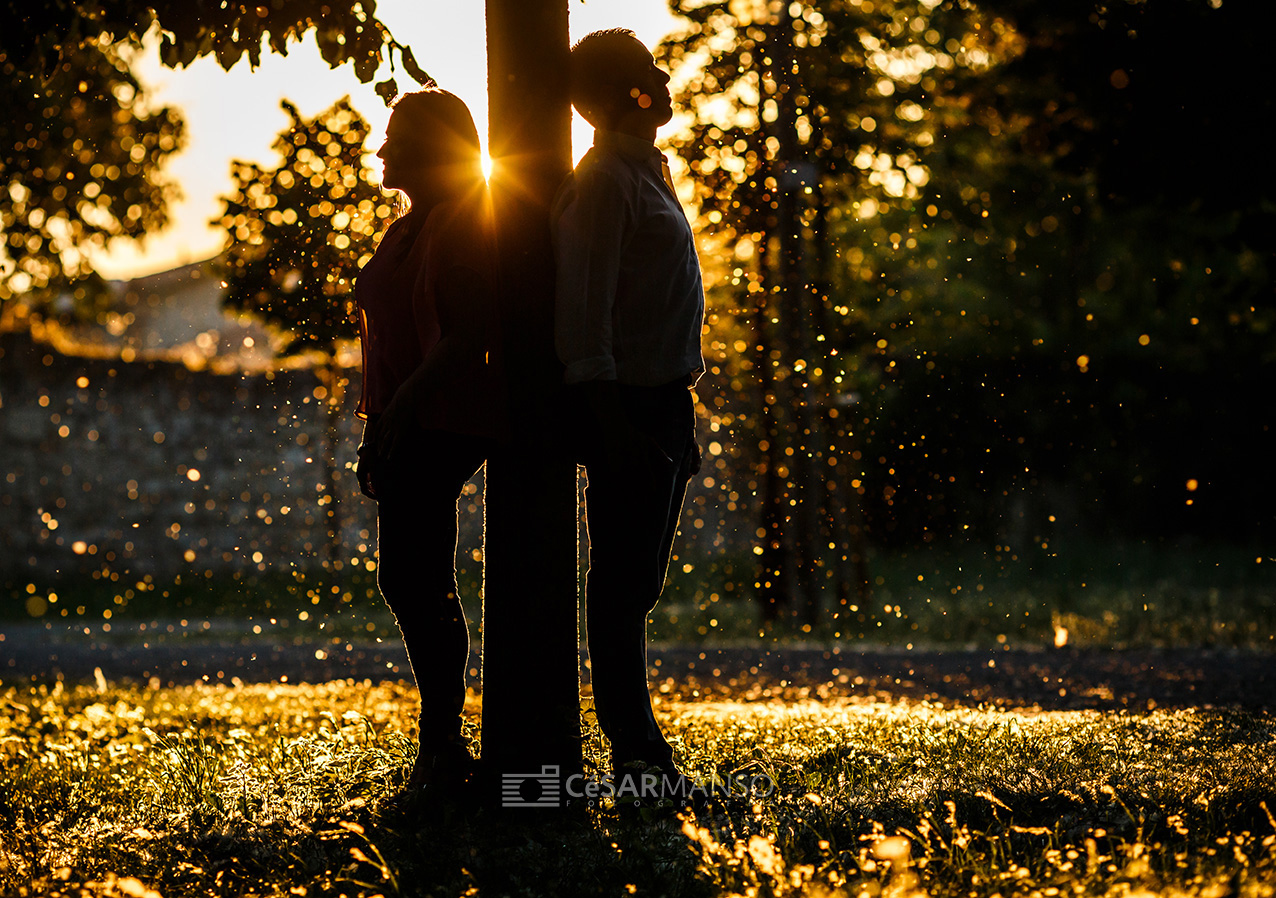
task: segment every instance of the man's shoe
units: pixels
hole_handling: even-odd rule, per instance
[[[644,820],[666,818],[683,811],[699,812],[708,807],[712,787],[685,774],[671,761],[656,763],[629,760],[614,767],[611,798],[613,810],[621,816],[637,817]]]

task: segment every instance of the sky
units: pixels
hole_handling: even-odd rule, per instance
[[[137,58],[134,67],[154,104],[179,107],[187,124],[187,146],[167,164],[166,171],[180,186],[183,198],[170,206],[170,225],[162,232],[148,236],[141,245],[118,241],[93,259],[97,270],[108,278],[129,278],[212,257],[223,248],[225,235],[206,224],[222,210],[218,197],[231,191],[230,162],[236,158],[272,167],[279,159],[270,146],[289,120],[279,105],[284,97],[295,103],[303,116],[313,116],[346,95],[372,126],[368,149],[376,151],[389,113],[371,85],[360,84],[349,65],[330,70],[310,38],[292,46],[287,58],[266,53],[255,72],[244,59],[226,73],[208,56],[178,71],[161,66],[155,44]],[[467,102],[483,134],[487,118],[484,4],[478,0],[379,0],[376,13],[400,42],[410,45],[418,62],[433,78]],[[570,0],[570,29],[573,40],[597,28],[629,27],[650,47],[677,27],[665,0]],[[589,147],[591,129],[576,116],[573,131],[574,154],[578,157]],[[401,90],[411,89],[413,83],[401,70],[395,75]],[[379,162],[368,159],[375,176],[379,176]],[[385,64],[377,80],[390,74]]]

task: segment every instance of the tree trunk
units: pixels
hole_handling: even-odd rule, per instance
[[[820,399],[824,464],[821,468],[826,474],[822,520],[828,528],[828,543],[834,548],[828,574],[835,584],[833,618],[839,631],[844,632],[851,622],[851,615],[867,608],[871,599],[871,584],[867,564],[868,550],[861,499],[856,488],[851,487],[858,398],[844,385],[839,389],[835,381],[826,380],[827,390]],[[815,323],[827,336],[839,332],[828,299],[831,289],[828,223],[829,204],[823,170],[816,174],[812,236],[814,279]],[[826,343],[823,364],[828,379],[840,364],[835,349]],[[823,137],[820,115],[812,114],[813,127],[812,145],[819,145]]]
[[[489,90],[489,149],[494,162],[492,185],[502,280],[502,323],[505,345],[504,362],[510,387],[513,439],[488,460],[485,488],[486,507],[482,754],[493,773],[539,773],[542,766],[580,767],[576,466],[564,448],[558,409],[562,373],[553,348],[553,264],[548,225],[548,204],[570,168],[570,109],[567,96],[568,0],[486,0]]]
[[[756,294],[758,303],[754,318],[754,331],[759,392],[758,401],[760,439],[766,442],[760,458],[760,482],[762,540],[758,563],[756,593],[763,623],[774,624],[790,597],[790,575],[791,557],[786,543],[784,485],[778,471],[783,459],[781,434],[780,407],[771,349],[774,344],[769,317],[771,275],[766,237],[761,243],[759,269],[765,290]]]
[[[778,309],[787,376],[780,402],[786,405],[784,434],[789,500],[786,540],[794,563],[797,597],[793,610],[806,624],[815,624],[820,608],[820,590],[816,569],[819,552],[818,502],[813,461],[820,422],[812,412],[809,378],[817,357],[810,322],[810,278],[803,212],[806,181],[811,177],[797,131],[797,97],[799,90],[793,42],[793,21],[789,7],[781,3],[773,26],[771,51],[777,115],[772,128],[779,142],[778,157],[773,164],[776,187]]]

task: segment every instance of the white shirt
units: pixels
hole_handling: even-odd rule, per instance
[[[704,311],[702,280],[690,225],[662,170],[665,159],[649,141],[614,132],[596,131],[594,144],[558,193],[551,218],[556,268],[555,348],[566,367],[566,384],[605,379],[633,385],[656,386],[689,376],[692,383],[704,369],[700,343]]]

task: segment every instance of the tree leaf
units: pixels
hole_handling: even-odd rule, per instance
[[[419,84],[423,86],[430,86],[436,84],[435,80],[419,66],[410,47],[400,46],[400,55],[403,66],[410,76]]]
[[[399,93],[397,84],[394,78],[389,79],[379,82],[375,86],[375,91],[382,99],[384,103],[388,106],[392,103],[394,99]]]

